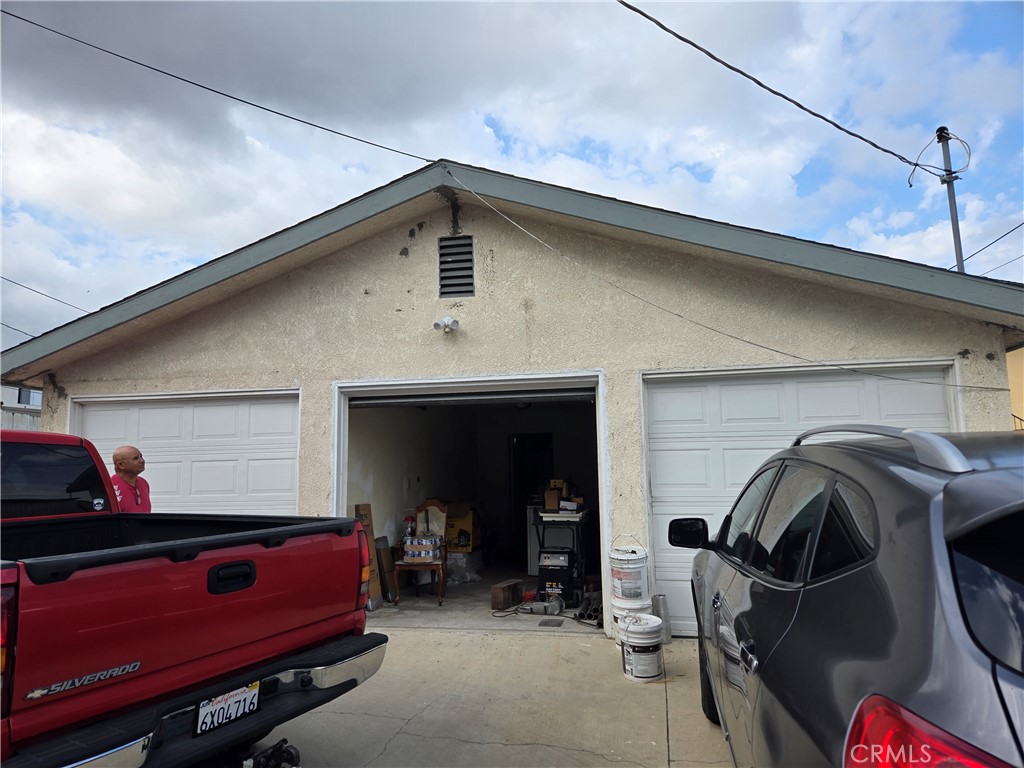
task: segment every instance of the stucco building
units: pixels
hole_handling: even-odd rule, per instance
[[[759,461],[804,429],[829,423],[866,422],[939,430],[1003,430],[1012,428],[1006,352],[1024,344],[1024,290],[1022,286],[681,215],[446,161],[442,161],[14,348],[3,355],[4,382],[44,388],[43,429],[85,434],[105,453],[127,441],[143,448],[156,509],[345,515],[358,503],[372,504],[375,533],[397,541],[403,515],[429,496],[479,505],[489,562],[527,569],[537,553],[525,505],[548,477],[569,481],[589,511],[589,572],[608,586],[608,549],[617,542],[639,543],[648,550],[655,591],[667,594],[677,634],[693,629],[688,580],[691,555],[666,546],[667,521],[681,515],[705,514],[715,528]]]

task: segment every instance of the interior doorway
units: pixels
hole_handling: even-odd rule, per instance
[[[521,519],[521,524],[515,528],[512,543],[512,552],[505,554],[504,560],[514,563],[526,573],[529,568],[529,536],[534,536],[532,522],[527,512],[529,502],[548,482],[554,475],[553,442],[552,433],[517,433],[510,435],[509,453],[510,459],[510,510]]]

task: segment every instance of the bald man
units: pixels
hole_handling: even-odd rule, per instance
[[[114,473],[110,476],[122,512],[152,512],[149,483],[139,475],[145,470],[145,461],[140,451],[135,446],[125,445],[116,449],[113,454]]]

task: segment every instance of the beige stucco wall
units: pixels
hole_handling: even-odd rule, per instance
[[[729,259],[716,260],[563,230],[539,220],[518,219],[541,243],[486,208],[466,204],[461,214],[461,233],[474,236],[477,296],[443,301],[438,298],[437,238],[450,234],[451,213],[446,206],[253,289],[121,347],[56,372],[60,392],[72,396],[292,388],[301,390],[300,511],[322,514],[334,480],[335,382],[419,379],[590,371],[604,372],[603,457],[608,457],[604,509],[613,523],[606,535],[646,532],[647,516],[642,429],[642,373],[856,361],[951,360],[962,388],[955,393],[964,429],[1009,429],[1006,361],[998,329],[949,315],[779,275],[752,265],[742,269]],[[68,401],[46,387],[45,429],[67,429]],[[461,322],[459,332],[445,335],[432,330],[432,323],[447,314]],[[349,505],[367,499],[349,497]]]

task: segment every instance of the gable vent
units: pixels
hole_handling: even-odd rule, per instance
[[[474,296],[474,269],[472,236],[439,238],[439,267],[440,297]]]

